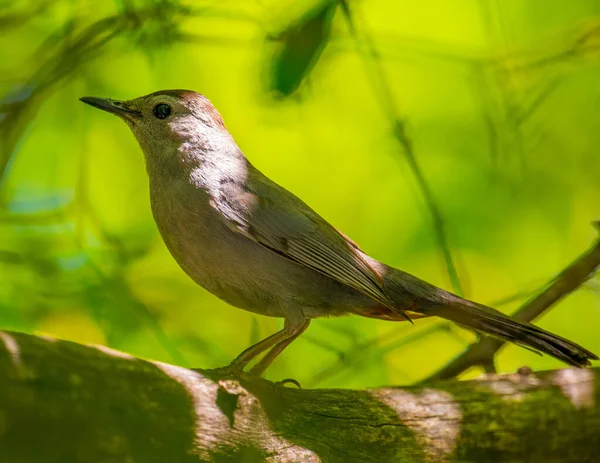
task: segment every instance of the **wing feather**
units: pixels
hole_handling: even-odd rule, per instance
[[[254,188],[250,189],[247,182],[244,186],[230,181],[219,193],[219,200],[211,203],[226,221],[229,228],[242,234],[262,245],[295,262],[310,268],[351,287],[368,296],[409,320],[409,316],[397,308],[385,291],[382,277],[358,254],[356,245],[340,233],[302,201],[286,190],[262,176],[250,183]]]

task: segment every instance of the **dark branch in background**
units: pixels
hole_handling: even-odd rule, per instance
[[[16,11],[0,14],[0,30],[5,32],[12,28],[17,28],[27,23],[39,15],[43,15],[52,3],[52,0],[48,0],[44,1],[30,2],[34,4],[21,11]],[[5,7],[2,4],[0,8]],[[12,2],[10,2],[10,3],[12,7]]]
[[[516,311],[513,315],[517,320],[531,322],[546,311],[554,304],[584,284],[600,267],[600,238],[593,246],[552,280],[543,291]],[[469,368],[475,366],[482,366],[486,372],[495,372],[494,359],[495,355],[506,342],[483,336],[478,342],[471,345],[443,368],[425,380],[430,381],[455,377]]]
[[[432,191],[417,161],[413,146],[412,141],[407,135],[406,126],[395,104],[391,89],[382,67],[379,54],[372,40],[364,30],[361,35],[357,30],[354,19],[349,7],[347,0],[339,0],[351,34],[356,42],[359,55],[373,83],[374,87],[379,89],[379,97],[392,123],[394,136],[401,146],[403,154],[416,181],[433,221],[435,234],[445,262],[447,271],[454,291],[460,295],[464,294],[449,246],[443,217]]]

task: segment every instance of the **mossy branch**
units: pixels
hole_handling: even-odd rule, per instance
[[[583,462],[597,460],[600,443],[599,382],[600,370],[565,370],[486,377],[471,381],[448,381],[403,388],[390,387],[367,390],[307,390],[288,388],[261,379],[220,377],[214,372],[197,372],[170,365],[141,360],[110,349],[9,332],[0,332],[0,462],[124,463],[149,462],[332,462],[507,461]]]

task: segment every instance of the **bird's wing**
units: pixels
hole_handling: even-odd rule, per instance
[[[226,184],[220,191],[218,199],[211,202],[225,220],[229,228],[249,238],[267,248],[295,262],[313,269],[327,276],[351,287],[379,302],[408,319],[408,316],[396,308],[394,303],[384,291],[382,278],[359,254],[355,245],[343,236],[313,210],[290,192],[260,175],[250,186],[233,183]]]

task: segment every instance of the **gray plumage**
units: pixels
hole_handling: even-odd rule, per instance
[[[248,348],[227,367],[238,372],[262,352],[269,352],[250,372],[260,375],[280,352],[307,328],[312,318],[350,314],[395,321],[430,316],[439,316],[475,330],[547,353],[575,366],[586,366],[595,355],[574,343],[529,324],[517,321],[491,308],[466,300],[406,273],[388,266],[367,255],[296,196],[267,178],[248,161],[229,134],[218,112],[204,96],[188,90],[166,90],[128,101],[117,101],[87,97],[81,101],[120,116],[130,127],[144,152],[149,180],[153,215],[166,245],[183,270],[196,282],[218,297],[237,307],[260,314],[285,318],[285,329]]]

